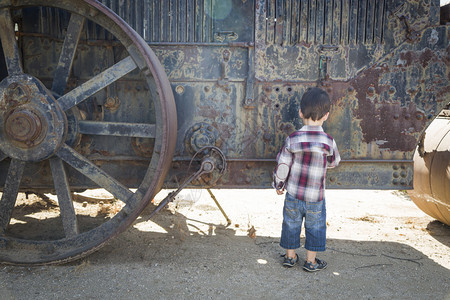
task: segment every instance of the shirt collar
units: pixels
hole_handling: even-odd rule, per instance
[[[299,130],[302,131],[322,131],[323,133],[323,129],[322,126],[317,126],[305,125]]]

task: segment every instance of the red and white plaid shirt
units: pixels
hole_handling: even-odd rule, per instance
[[[290,171],[285,188],[287,192],[298,199],[310,202],[316,202],[324,200],[324,196],[326,169],[335,167],[339,164],[340,158],[336,143],[332,137],[323,131],[322,126],[309,126],[305,125],[300,130],[296,131],[289,136],[287,138],[277,157],[277,164],[286,164],[290,167]]]

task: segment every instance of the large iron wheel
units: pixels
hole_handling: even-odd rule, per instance
[[[15,1],[0,1],[0,37],[6,64],[7,76],[0,84],[0,161],[9,164],[0,202],[0,262],[16,264],[43,264],[73,260],[98,249],[109,239],[127,228],[138,216],[161,187],[173,156],[176,136],[176,111],[171,87],[163,68],[149,46],[118,16],[95,0],[19,0]],[[64,10],[71,15],[64,41],[58,54],[59,58],[51,86],[45,86],[37,76],[24,72],[22,50],[17,38],[13,17],[18,10],[31,7],[50,7]],[[49,161],[59,208],[63,237],[19,237],[9,234],[13,213],[21,186],[22,175],[28,164]],[[149,139],[153,141],[148,167],[144,177],[136,190],[128,187],[74,148],[80,136],[89,134]],[[87,120],[79,114],[77,107],[96,93],[121,79],[131,72],[139,73],[151,94],[154,110],[154,123],[133,122],[129,120],[114,122]],[[107,29],[126,50],[127,54],[122,60],[112,63],[110,67],[72,89],[67,87],[81,32],[87,20]],[[71,186],[68,179],[67,168],[73,168],[98,186],[108,191],[123,203],[120,211],[97,226],[86,231],[80,229],[73,203]],[[21,224],[26,233],[26,224]]]

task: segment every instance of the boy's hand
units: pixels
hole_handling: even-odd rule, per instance
[[[283,195],[284,191],[284,188],[279,190],[277,189],[276,188],[276,193],[279,195]]]

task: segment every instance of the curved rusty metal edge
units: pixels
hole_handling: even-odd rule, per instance
[[[1,263],[7,264],[24,265],[42,265],[62,263],[72,261],[87,255],[99,249],[109,240],[122,232],[139,216],[142,211],[161,188],[170,166],[175,149],[177,130],[177,113],[174,98],[168,77],[158,59],[154,53],[146,43],[127,23],[111,10],[97,1],[93,0],[77,0],[98,10],[113,21],[131,40],[143,56],[153,75],[160,98],[163,130],[159,132],[162,134],[160,158],[155,171],[155,176],[159,175],[157,180],[153,180],[142,199],[137,206],[133,207],[127,204],[119,213],[110,220],[95,228],[72,239],[52,241],[52,244],[67,243],[70,248],[71,240],[75,241],[92,232],[97,233],[101,236],[73,252],[65,252],[63,255],[49,256],[48,259],[43,258],[37,262],[33,261],[2,261]],[[35,0],[37,1],[27,1],[26,6],[45,6],[54,7],[71,11],[64,5],[63,1]],[[105,235],[104,230],[113,227],[115,221],[119,223],[115,230]],[[36,245],[45,244],[49,242],[35,242]],[[95,22],[94,18],[85,17]],[[20,7],[13,4],[12,7]],[[16,242],[22,242],[17,239]]]
[[[450,225],[450,199],[447,188],[450,183],[450,176],[446,176],[444,167],[450,165],[449,156],[449,151],[441,151],[447,147],[443,142],[447,137],[450,137],[450,118],[442,118],[437,117],[427,129],[424,142],[424,152],[421,156],[418,147],[414,155],[414,190],[409,190],[408,193],[411,199],[423,212],[445,224]],[[436,180],[436,176],[440,176],[440,180]]]
[[[143,199],[145,204],[139,211],[135,218],[139,216],[140,212],[145,208],[161,188],[170,167],[175,149],[176,145],[177,131],[177,114],[175,102],[171,86],[166,73],[158,58],[150,47],[139,34],[130,27],[127,23],[111,10],[102,4],[95,0],[83,0],[87,3],[100,10],[122,28],[135,44],[143,55],[147,66],[149,66],[155,80],[159,95],[166,101],[161,101],[162,119],[168,122],[163,122],[162,139],[162,146],[160,156],[164,159],[160,159],[156,170],[162,170],[162,174],[158,177],[158,181],[147,189]]]

